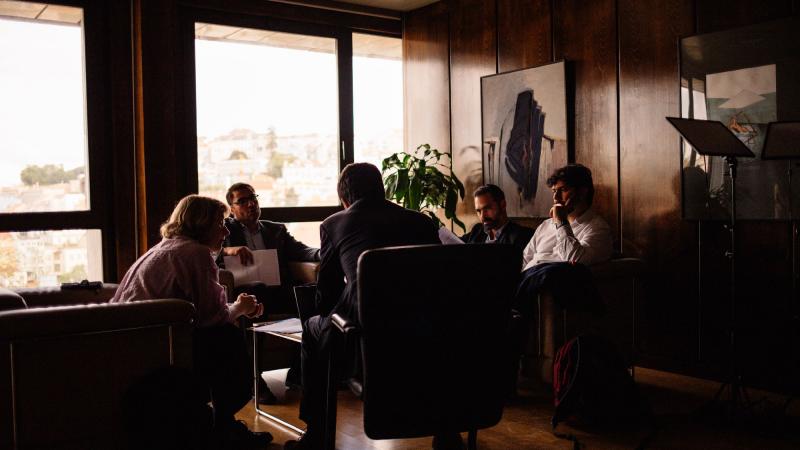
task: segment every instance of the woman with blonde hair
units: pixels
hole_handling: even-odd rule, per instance
[[[247,404],[251,396],[251,372],[243,335],[236,325],[238,317],[259,317],[263,312],[263,307],[254,296],[241,293],[233,304],[228,304],[226,291],[218,282],[219,271],[214,259],[228,233],[223,221],[229,210],[224,203],[208,197],[189,195],[179,201],[168,220],[161,227],[162,240],[143,255],[133,264],[122,279],[112,302],[128,302],[140,300],[164,298],[179,298],[190,302],[196,307],[196,327],[194,333],[194,367],[196,375],[211,388],[216,432],[232,448],[259,448],[273,440],[269,433],[251,433],[242,422],[235,421],[234,414]]]

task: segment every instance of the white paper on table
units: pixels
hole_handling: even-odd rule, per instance
[[[233,273],[235,287],[246,283],[261,282],[269,286],[280,286],[280,278],[277,251],[276,249],[268,249],[264,250],[251,250],[254,262],[246,266],[242,264],[239,256],[224,256],[225,268]]]
[[[439,238],[441,243],[446,245],[455,244],[464,244],[464,242],[456,235],[451,231],[444,227],[440,227],[438,231]]]
[[[261,332],[272,332],[288,334],[303,332],[300,319],[296,318],[290,318],[285,320],[264,324],[253,328],[254,331]]]

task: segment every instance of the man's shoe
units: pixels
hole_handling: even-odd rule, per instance
[[[466,449],[462,439],[460,433],[455,432],[451,433],[447,433],[439,434],[434,436],[432,446],[433,450],[462,450]]]
[[[237,450],[265,449],[273,439],[272,435],[268,432],[254,432],[248,429],[246,425],[241,421],[235,421],[228,429],[228,439],[229,448]]]

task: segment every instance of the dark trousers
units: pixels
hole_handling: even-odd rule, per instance
[[[234,421],[234,414],[244,407],[249,401],[252,395],[252,371],[245,342],[241,330],[233,325],[227,324],[222,326],[202,328],[198,328],[194,331],[193,350],[195,372],[200,380],[210,389],[214,412],[215,426],[226,426]]]
[[[333,334],[334,330],[330,318],[319,316],[313,316],[306,322],[302,337],[301,352],[301,374],[303,394],[300,405],[300,419],[316,432],[321,432],[324,428],[324,415],[328,377],[328,357],[332,349]]]

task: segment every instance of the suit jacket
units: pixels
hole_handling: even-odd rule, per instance
[[[288,288],[293,285],[294,281],[291,277],[287,262],[319,261],[319,249],[310,247],[295,239],[288,231],[284,224],[261,220],[261,235],[266,249],[276,249],[277,253],[282,287]],[[230,234],[223,243],[223,247],[246,246],[247,244],[242,224],[232,217],[227,217],[224,222]],[[224,268],[224,261],[221,253],[217,260],[219,267]]]
[[[359,257],[364,251],[381,247],[439,243],[437,230],[430,218],[420,213],[405,209],[384,199],[363,199],[355,202],[350,207],[327,218],[320,227],[321,239],[321,262],[318,278],[316,303],[319,314],[323,316],[336,312],[358,323],[357,298],[357,264]]]
[[[496,242],[500,244],[510,244],[518,251],[521,260],[524,250],[534,234],[534,230],[509,221],[506,225]],[[472,228],[470,232],[460,238],[466,243],[483,243],[487,240],[488,236],[484,230],[482,224],[478,223]]]

